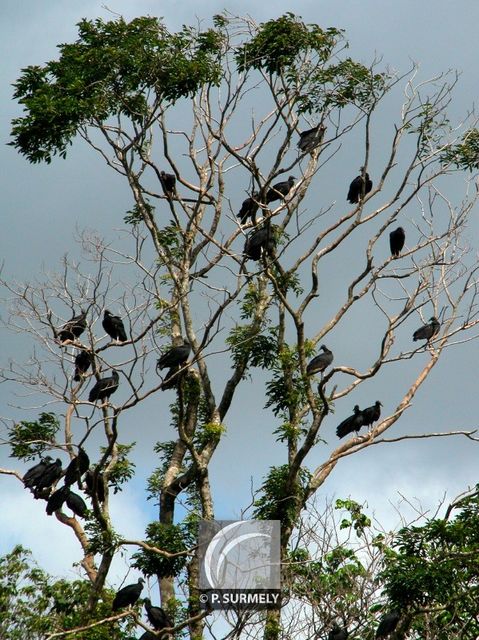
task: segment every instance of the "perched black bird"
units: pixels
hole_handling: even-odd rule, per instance
[[[259,207],[258,201],[259,195],[256,191],[251,197],[246,198],[243,202],[240,210],[237,215],[240,220],[240,222],[243,226],[248,220],[250,217],[254,226],[256,223],[256,214]]]
[[[24,475],[22,479],[25,487],[31,489],[35,487],[37,481],[41,476],[48,466],[53,462],[53,458],[49,456],[45,456],[44,458],[41,458],[40,462],[28,470]]]
[[[52,515],[56,511],[60,509],[65,501],[70,490],[68,486],[63,486],[52,493],[47,502],[46,511],[47,515]]]
[[[128,585],[119,590],[116,594],[112,606],[112,610],[115,611],[121,608],[135,604],[140,597],[144,582],[144,578],[139,578],[137,583]]]
[[[88,370],[92,364],[93,356],[90,352],[85,350],[81,350],[77,355],[74,362],[75,366],[75,374],[73,379],[76,381],[80,381],[82,377]]]
[[[160,180],[164,193],[168,198],[172,198],[177,196],[176,189],[176,177],[174,174],[170,174],[163,171],[160,171]]]
[[[157,369],[172,368],[184,365],[188,359],[191,351],[191,346],[188,340],[184,339],[183,341],[183,345],[170,348],[161,355],[157,362]]]
[[[64,342],[68,340],[74,340],[80,336],[84,332],[86,328],[86,312],[81,309],[81,313],[77,316],[71,317],[73,318],[63,325],[61,329],[57,332],[57,337],[60,342]]]
[[[80,482],[82,476],[88,471],[90,463],[89,458],[85,451],[80,447],[79,450],[78,455],[73,458],[66,469],[64,481],[65,485],[70,486],[76,482]]]
[[[145,631],[139,639],[140,640],[158,640],[158,636],[149,631]]]
[[[348,192],[347,199],[351,204],[356,204],[367,194],[372,190],[372,182],[370,178],[368,173],[362,173],[358,176],[351,182]],[[363,168],[361,168],[361,172],[363,172]]]
[[[344,628],[340,628],[337,624],[335,624],[332,629],[329,633],[328,636],[328,640],[345,640],[349,637],[349,633],[345,627]]]
[[[90,469],[86,472],[84,480],[85,480],[85,493],[91,497],[95,494],[94,477],[94,471]],[[102,503],[105,501],[105,483],[103,474],[99,473],[97,476],[96,489],[96,493],[98,501]]]
[[[124,342],[128,340],[125,330],[124,325],[120,317],[112,314],[109,310],[105,310],[102,325],[107,334],[113,339],[111,340],[116,340],[120,342]]]
[[[276,243],[270,224],[268,223],[259,229],[252,232],[246,239],[244,250],[246,257],[255,261],[259,261],[264,254],[273,256]]]
[[[180,364],[170,368],[165,376],[161,385],[160,389],[164,391],[165,390],[176,388],[178,384],[182,378],[185,371]]]
[[[308,363],[306,371],[307,375],[313,375],[320,372],[322,373],[332,362],[334,357],[332,352],[323,344],[320,348],[322,349],[323,353],[316,356]]]
[[[144,605],[147,613],[147,617],[152,627],[157,631],[161,630],[165,628],[169,628],[174,626],[171,620],[164,610],[160,607],[152,606],[150,598],[144,598]]]
[[[320,146],[323,140],[326,129],[324,125],[320,124],[316,126],[300,133],[300,138],[297,145],[301,152],[309,152],[309,153],[319,146]]]
[[[44,494],[49,493],[52,485],[59,479],[62,474],[62,462],[58,457],[55,462],[51,462],[36,481],[34,487],[34,492],[35,498],[40,498],[45,497]]]
[[[398,228],[391,232],[389,236],[390,240],[390,245],[391,255],[394,257],[399,257],[400,253],[404,246],[405,240],[405,232],[402,227],[398,227]]]
[[[437,335],[440,329],[440,324],[436,317],[432,316],[430,319],[429,323],[416,330],[413,335],[413,341],[422,340],[427,340],[428,342],[436,335]]]
[[[338,438],[342,438],[354,431],[358,433],[362,426],[364,425],[362,412],[360,410],[358,405],[354,405],[354,414],[346,419],[337,426],[336,433]]]
[[[285,198],[294,186],[295,182],[295,176],[289,176],[288,180],[276,183],[269,188],[266,194],[266,203],[268,204],[271,202]]]
[[[371,427],[373,423],[379,419],[381,412],[380,408],[382,405],[380,401],[376,401],[375,404],[361,411],[363,424],[365,426]]]
[[[400,615],[398,611],[393,610],[382,617],[379,623],[378,627],[376,631],[376,639],[387,637],[390,634],[395,630],[400,619]]]
[[[119,383],[119,375],[116,370],[112,370],[112,375],[108,377],[102,378],[98,380],[90,391],[88,398],[89,402],[95,402],[98,400],[103,400],[107,399],[117,390]]]
[[[83,518],[87,515],[88,509],[86,504],[82,498],[77,494],[69,490],[66,496],[66,503],[73,513],[79,517]]]

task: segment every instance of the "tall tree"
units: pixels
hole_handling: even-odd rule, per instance
[[[132,244],[126,251],[85,235],[83,243],[98,267],[95,275],[66,260],[62,277],[32,287],[3,283],[16,296],[16,322],[39,343],[28,369],[15,364],[2,375],[40,393],[62,413],[14,424],[8,433],[14,456],[23,460],[61,448],[73,459],[81,445],[94,461],[90,489],[92,515],[87,525],[57,509],[59,522],[71,528],[83,551],[82,565],[93,587],[89,605],[92,611],[103,589],[115,554],[125,546],[137,545],[136,564],[145,575],[159,578],[162,603],[187,627],[191,638],[203,637],[204,617],[198,602],[197,520],[215,517],[208,469],[221,441],[240,385],[256,369],[262,369],[266,399],[259,403],[275,417],[271,437],[285,446],[285,464],[271,468],[257,494],[253,516],[281,520],[281,558],[288,559],[291,535],[309,501],[343,458],[379,442],[383,433],[393,428],[449,345],[472,338],[476,322],[477,268],[460,238],[477,195],[471,191],[455,205],[440,188],[447,176],[477,166],[479,135],[472,122],[465,122],[460,132],[447,121],[446,111],[455,78],[415,84],[415,68],[407,80],[373,64],[368,67],[346,56],[346,42],[341,30],[306,24],[290,13],[262,24],[224,14],[214,16],[210,29],[189,28],[171,34],[158,18],[80,21],[78,41],[60,45],[58,60],[25,69],[15,86],[15,98],[24,106],[25,114],[14,120],[11,144],[31,162],[51,162],[56,155],[66,159],[68,148],[78,136],[129,184],[133,205],[125,216]],[[159,502],[158,520],[149,525],[143,541],[126,541],[110,516],[110,490],[132,477],[128,445],[120,442],[121,424],[146,398],[174,389],[175,398],[170,410],[175,439],[155,444],[159,462],[150,479],[149,491]],[[392,389],[381,411],[375,395],[367,412],[360,406],[354,427],[373,427],[358,435],[356,428],[313,469],[305,461],[313,446],[322,450],[332,407],[386,369],[402,372],[403,387]],[[306,366],[322,343],[333,352],[342,329],[354,330],[365,346],[362,367],[335,360],[325,366]],[[405,80],[405,97],[381,162],[371,142],[378,131],[382,100]],[[343,174],[343,145],[354,132],[363,143],[356,160],[362,165],[351,206],[344,206],[351,177]],[[331,166],[335,168],[338,188],[337,203],[319,203],[309,190]],[[105,339],[98,319],[115,306],[128,340]],[[72,340],[58,341],[58,330],[81,310],[86,311],[86,331]],[[258,619],[267,640],[280,637],[282,603]],[[406,227],[406,246],[398,255],[388,256],[389,233],[399,222]],[[438,318],[439,328],[415,345],[411,334],[431,316]],[[188,597],[185,612],[175,605],[175,579],[181,577]],[[152,371],[155,356],[174,348],[159,364],[170,362],[168,371]],[[86,351],[93,367],[78,372],[78,355]],[[366,314],[376,333],[356,324],[356,312]],[[216,372],[227,358],[231,367],[226,382]],[[185,502],[191,513],[182,521],[177,506]],[[88,402],[91,377],[101,386]],[[102,427],[103,449],[91,445]],[[408,381],[410,358],[419,365]],[[329,285],[334,258],[334,296]],[[321,304],[321,327],[314,317]],[[369,184],[372,161],[376,174]]]

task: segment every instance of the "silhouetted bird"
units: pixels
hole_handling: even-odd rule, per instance
[[[60,459],[56,459],[56,461],[49,464],[40,476],[36,479],[34,486],[34,492],[35,498],[47,498],[50,492],[52,485],[62,476],[62,463]]]
[[[158,640],[158,636],[149,631],[145,631],[139,639],[140,640]]]
[[[250,217],[254,226],[256,223],[256,215],[259,205],[257,201],[260,195],[256,192],[250,197],[246,198],[243,202],[240,210],[237,215],[240,219],[240,222],[243,226],[248,220]]]
[[[395,630],[400,619],[400,615],[399,612],[395,610],[385,614],[381,619],[379,623],[378,627],[376,631],[376,639],[387,637],[389,635]]]
[[[295,176],[289,176],[288,180],[276,183],[269,188],[266,194],[266,203],[268,204],[271,202],[285,198],[294,186],[295,182]]]
[[[191,351],[191,346],[188,340],[184,338],[183,345],[173,347],[169,349],[161,355],[157,362],[157,369],[172,368],[174,367],[183,366],[187,361]]]
[[[398,228],[391,232],[389,236],[390,240],[390,245],[391,255],[394,257],[399,257],[400,253],[404,246],[405,240],[405,232],[402,227],[398,227]]]
[[[83,475],[88,471],[90,463],[89,458],[85,451],[80,446],[79,450],[78,455],[73,458],[70,462],[66,470],[64,481],[65,485],[70,486],[76,482],[80,482]]]
[[[41,476],[49,465],[53,462],[53,458],[49,456],[45,456],[45,457],[41,459],[39,463],[29,469],[24,475],[22,479],[25,487],[30,489],[34,487],[37,481]]]
[[[323,140],[326,129],[324,125],[320,124],[308,130],[306,130],[300,133],[300,138],[297,145],[299,149],[303,152],[309,152],[309,153],[319,146],[320,146]]]
[[[373,423],[380,419],[381,411],[380,407],[382,406],[381,401],[376,401],[375,404],[361,411],[362,417],[363,425],[371,427]]]
[[[87,515],[88,511],[87,505],[81,497],[77,494],[69,490],[66,496],[66,503],[73,513],[79,517],[83,518]]]
[[[107,334],[114,340],[116,340],[120,342],[124,342],[128,340],[125,330],[124,325],[120,317],[114,315],[109,311],[105,309],[102,325]]]
[[[86,472],[84,480],[85,480],[85,493],[91,497],[93,497],[96,489],[97,500],[102,503],[105,501],[105,483],[103,474],[99,473],[97,476],[96,487],[94,485],[94,471],[90,469]]]
[[[92,364],[93,356],[90,352],[85,350],[81,350],[77,355],[74,362],[75,366],[75,370],[74,381],[80,381],[82,377],[88,370]]]
[[[413,341],[422,340],[427,340],[428,342],[436,335],[437,335],[440,329],[440,324],[436,317],[432,316],[430,319],[429,323],[416,330],[413,335]]]
[[[354,431],[358,433],[364,423],[363,418],[362,412],[360,410],[358,405],[354,405],[354,414],[346,419],[337,426],[336,433],[338,438],[342,438]]]
[[[320,372],[322,373],[332,362],[334,357],[332,352],[323,344],[320,348],[322,349],[323,353],[316,356],[308,363],[306,371],[307,375],[313,375]]]
[[[328,640],[345,640],[349,637],[349,633],[345,627],[344,628],[340,628],[337,624],[335,624],[332,629],[329,633],[328,636]]]
[[[48,499],[46,507],[46,514],[51,515],[56,511],[60,509],[65,501],[70,490],[68,486],[63,486],[51,494],[51,495]]]
[[[164,610],[160,607],[152,606],[150,598],[144,598],[144,605],[147,613],[147,617],[151,625],[154,629],[158,631],[162,629],[172,627],[174,626],[171,620]]]
[[[144,578],[139,578],[137,583],[128,585],[119,590],[116,594],[112,606],[112,610],[115,611],[121,608],[135,604],[140,597],[144,582]]]
[[[64,342],[68,340],[74,340],[80,336],[84,332],[86,328],[86,312],[82,310],[79,315],[74,317],[62,326],[57,335],[59,341]]]
[[[88,398],[89,402],[95,402],[98,400],[103,400],[107,399],[117,390],[119,383],[119,375],[116,370],[112,370],[112,375],[98,380],[94,386],[90,391]]]
[[[372,190],[372,182],[370,178],[368,173],[358,176],[351,182],[347,196],[347,200],[352,204],[356,204],[367,194]],[[363,171],[363,168],[360,169]]]
[[[165,390],[176,388],[181,380],[185,371],[180,364],[169,369],[166,375],[163,379],[160,389],[164,391]]]
[[[252,232],[246,239],[244,250],[246,257],[255,261],[259,261],[263,255],[268,255],[273,256],[276,243],[269,221],[264,226],[257,230]]]
[[[177,196],[176,189],[176,177],[174,174],[170,174],[163,171],[160,171],[160,180],[164,193],[168,198],[172,198]]]

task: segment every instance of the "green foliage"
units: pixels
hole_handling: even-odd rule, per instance
[[[362,505],[350,499],[343,500],[341,499],[337,499],[335,505],[335,509],[345,509],[349,514],[350,519],[343,518],[343,519],[340,525],[340,529],[353,528],[358,536],[363,535],[365,528],[371,527],[371,519],[362,512]]]
[[[169,558],[161,555],[155,552],[142,549],[133,555],[133,566],[141,570],[144,575],[163,577],[178,576],[185,566],[188,558],[187,554]],[[150,545],[167,552],[172,553],[180,553],[187,550],[183,528],[179,525],[169,524],[165,524],[158,522],[151,522],[146,529],[146,542]]]
[[[289,412],[293,411],[303,405],[306,399],[307,382],[301,376],[299,370],[299,360],[296,348],[283,345],[277,360],[272,368],[273,374],[272,380],[268,381],[266,385],[266,395],[268,399],[265,408],[271,408],[275,416],[282,415],[289,417]]]
[[[84,528],[88,538],[88,542],[89,552],[94,553],[98,553],[113,554],[119,545],[121,538],[111,527],[106,529],[99,523],[96,519],[92,518],[85,523]]]
[[[457,637],[474,640],[479,632],[479,623],[476,616],[479,591],[479,568],[477,561],[479,554],[479,485],[474,493],[461,501],[459,514],[452,520],[438,519],[429,520],[424,526],[412,526],[401,529],[392,544],[392,552],[384,556],[384,568],[380,576],[390,601],[401,608],[418,609],[423,608],[435,612],[427,618],[418,617],[413,623],[419,634],[426,624],[434,629],[433,637],[440,640]]]
[[[152,89],[158,104],[162,102],[173,103],[183,97],[193,96],[203,84],[219,84],[222,70],[217,61],[222,48],[221,33],[210,30],[203,33],[185,27],[177,34],[170,34],[158,18],[139,17],[128,23],[121,19],[105,22],[100,19],[94,21],[84,20],[78,23],[79,37],[75,43],[59,45],[60,56],[58,61],[49,61],[44,67],[32,66],[25,69],[16,84],[14,96],[24,107],[25,115],[13,120],[11,144],[32,162],[51,162],[52,157],[57,154],[64,158],[68,146],[81,127],[94,123],[104,123],[109,117],[125,115],[134,123],[142,123],[150,116],[153,106],[147,103]]]
[[[87,606],[92,587],[89,582],[81,580],[68,581],[64,579],[55,580],[38,567],[32,559],[30,552],[17,545],[10,553],[0,557],[0,637],[4,640],[43,640],[48,633],[53,633],[59,629],[68,630],[105,618],[111,613],[112,593],[105,590],[94,611],[88,611]],[[90,630],[67,635],[73,640],[126,640],[133,627],[133,623],[129,621],[120,628],[119,622],[98,626]]]
[[[55,414],[51,413],[42,412],[37,421],[21,421],[8,430],[9,442],[11,448],[11,452],[10,456],[22,460],[28,460],[42,455],[49,450],[55,442],[55,436],[60,428],[60,424]]]
[[[275,329],[270,329],[267,335],[260,333],[250,326],[238,326],[232,329],[228,338],[226,338],[226,343],[230,345],[233,363],[232,367],[236,367],[241,364],[249,364],[254,367],[259,367],[264,369],[268,369],[275,363],[277,348],[277,333]]]
[[[260,491],[260,496],[255,500],[254,505],[253,517],[266,520],[270,519],[275,520],[280,520],[285,526],[294,521],[297,514],[298,507],[304,503],[306,492],[311,475],[307,469],[301,468],[298,473],[297,480],[291,485],[289,465],[285,464],[280,466],[270,467],[269,473],[264,481]]]
[[[123,489],[120,486],[132,478],[134,473],[135,464],[129,460],[128,456],[134,447],[136,443],[134,442],[128,445],[117,443],[117,459],[115,463],[109,471],[108,480],[109,486],[113,487],[115,494]],[[105,448],[101,448],[103,454],[105,452]]]
[[[479,168],[479,129],[471,129],[462,137],[462,142],[447,149],[443,154],[441,158],[444,163],[451,163],[458,168],[471,171]]]
[[[289,12],[278,18],[270,20],[260,25],[257,33],[250,41],[243,44],[235,55],[239,71],[243,72],[252,69],[263,70],[271,74],[277,74],[294,66],[301,55],[313,52],[317,54],[320,59],[328,59],[342,31],[335,29],[323,30],[316,24],[306,25],[294,13]]]
[[[139,224],[143,221],[143,217],[140,206],[136,203],[132,208],[132,209],[127,211],[124,217],[124,222],[133,226],[135,226]],[[147,209],[150,215],[153,215],[155,208],[151,205],[145,202],[145,206]]]
[[[200,448],[204,447],[207,444],[213,442],[218,442],[223,434],[228,430],[224,424],[210,422],[205,424],[200,425],[197,429],[194,440],[196,445]]]

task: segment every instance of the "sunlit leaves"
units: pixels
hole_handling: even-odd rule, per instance
[[[288,464],[279,466],[271,467],[265,480],[261,488],[259,497],[255,500],[253,516],[259,519],[264,519],[281,520],[284,525],[287,525],[295,519],[298,508],[304,501],[307,487],[311,476],[310,472],[306,468],[301,468],[298,472],[297,476],[292,483],[290,476],[290,470]]]
[[[55,436],[60,427],[58,419],[54,413],[41,412],[38,421],[21,421],[13,425],[9,430],[9,441],[11,449],[11,456],[20,459],[28,460],[41,455],[48,451],[55,442]]]
[[[463,136],[461,143],[452,146],[446,150],[442,156],[443,163],[450,163],[461,169],[468,170],[479,169],[479,129],[472,129]]]
[[[165,577],[178,575],[184,567],[187,561],[187,555],[182,555],[171,557],[166,557],[153,551],[143,549],[133,555],[133,566],[141,570],[144,575],[151,576]],[[178,525],[169,524],[165,524],[158,522],[152,522],[147,526],[146,533],[146,542],[151,546],[173,554],[181,553],[186,551],[187,547],[185,543],[182,527]]]

